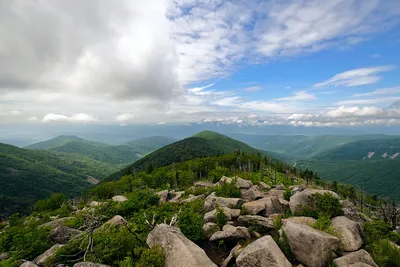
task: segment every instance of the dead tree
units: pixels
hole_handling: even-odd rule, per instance
[[[154,229],[158,224],[156,221],[156,214],[153,214],[151,224],[147,217],[146,213],[144,213],[145,222],[148,226],[150,229]],[[178,216],[181,212],[181,208],[178,213],[174,214],[174,215],[171,219],[169,223],[170,226],[175,226],[178,221]],[[167,219],[165,216],[163,224],[167,224]]]

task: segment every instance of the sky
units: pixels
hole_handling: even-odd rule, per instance
[[[263,126],[268,125],[284,125],[313,127],[358,126],[369,125],[400,126],[400,7],[398,0],[273,0],[269,1],[171,0],[128,0],[124,1],[88,0],[50,1],[0,0],[0,116],[0,125],[13,124],[102,124],[122,126],[140,124],[214,123]]]

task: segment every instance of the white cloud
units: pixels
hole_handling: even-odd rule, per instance
[[[281,98],[280,98],[276,100],[285,101],[306,101],[315,100],[317,99],[315,95],[315,94],[308,93],[307,91],[297,91],[299,92],[294,92],[292,96]]]
[[[383,97],[381,98],[360,99],[356,99],[339,101],[334,104],[338,105],[366,105],[370,104],[387,103],[391,103],[396,100],[400,98],[398,97]]]
[[[386,65],[388,66],[371,67],[355,69],[340,73],[325,81],[318,83],[314,84],[313,88],[320,88],[328,86],[344,86],[348,87],[357,86],[376,83],[382,78],[376,74],[392,70],[395,66]]]
[[[353,94],[353,97],[366,97],[384,95],[396,94],[400,93],[400,86],[396,86],[398,87],[385,88],[377,89],[374,91],[365,93],[357,94]]]
[[[240,101],[241,103],[241,97],[235,96],[231,96],[233,97],[228,97],[220,99],[212,103],[213,104],[220,106],[235,106],[239,104]]]
[[[126,121],[130,120],[135,117],[134,114],[130,113],[125,113],[118,115],[116,118],[116,120],[121,122],[122,121]]]
[[[28,120],[31,121],[38,121],[38,118],[36,117],[29,117]]]
[[[89,115],[84,113],[81,113],[75,114],[69,117],[65,115],[61,114],[57,114],[52,113],[45,115],[42,120],[42,121],[46,123],[55,122],[86,122],[84,123],[96,121],[96,119]]]

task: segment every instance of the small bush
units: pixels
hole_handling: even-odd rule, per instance
[[[196,212],[196,210],[191,208],[189,207],[184,208],[179,215],[179,221],[178,219],[179,227],[184,235],[191,240],[195,242],[197,242],[205,239],[204,233],[203,230],[203,217],[202,213]]]
[[[64,194],[60,193],[55,193],[57,194],[54,194],[49,198],[37,201],[34,207],[34,210],[37,211],[53,211],[58,209],[61,208],[62,204],[66,202],[67,200],[66,196]]]
[[[217,206],[216,215],[216,223],[219,227],[223,227],[225,225],[226,221],[227,221],[226,216],[223,209],[222,209],[218,207]]]
[[[323,231],[327,233],[332,235],[337,236],[337,234],[331,224],[331,222],[330,217],[325,215],[321,215],[318,219],[312,226],[314,228],[318,230]]]
[[[290,197],[294,194],[293,193],[290,189],[286,188],[283,194],[283,196],[285,200],[290,201]]]
[[[143,249],[140,256],[139,260],[136,262],[135,266],[138,267],[163,267],[165,262],[164,253],[162,248],[158,246],[155,246],[149,249]]]
[[[216,188],[215,191],[217,196],[221,197],[232,198],[239,198],[241,197],[241,193],[240,189],[235,186],[234,182],[230,183],[224,183]]]
[[[339,199],[335,198],[331,194],[327,193],[323,194],[316,193],[316,194],[309,196],[309,206],[311,210],[307,211],[307,207],[305,207],[305,211],[309,213],[309,215],[314,215],[311,217],[317,218],[321,216],[323,216],[331,218],[343,215],[342,206]]]
[[[390,240],[378,240],[374,242],[369,251],[374,260],[379,266],[386,267],[393,267],[400,266],[400,249],[396,248],[394,244],[389,241]]]
[[[248,208],[247,210],[246,206],[242,205],[241,210],[241,215],[248,215],[249,213]]]
[[[133,214],[134,213],[152,206],[160,204],[159,203],[159,197],[155,194],[149,190],[140,190],[136,192],[132,198],[122,204],[120,211],[120,215],[125,216],[129,216]]]

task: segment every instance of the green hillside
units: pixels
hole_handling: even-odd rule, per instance
[[[166,137],[151,137],[137,140],[121,145],[111,145],[90,141],[74,136],[61,136],[35,144],[31,145],[25,148],[32,149],[48,150],[50,151],[70,153],[88,157],[98,161],[114,164],[129,164],[139,159],[144,155],[158,148],[173,142],[174,139]]]
[[[62,192],[69,196],[78,194],[91,185],[86,178],[90,176],[98,179],[102,179],[115,171],[118,167],[83,156],[73,154],[45,151],[23,149],[13,146],[0,143],[0,214],[17,210],[23,210],[35,202],[35,200],[46,197],[56,192]]]
[[[232,137],[252,146],[261,149],[281,154],[281,157],[291,157],[295,156],[309,157],[328,149],[333,148],[349,143],[362,140],[390,140],[395,138],[399,138],[399,136],[382,135],[356,135],[352,136],[338,135],[321,135],[317,136],[295,135],[257,135],[231,134]]]
[[[319,153],[314,155],[314,158],[320,160],[358,160],[362,159],[367,156],[370,151],[376,153],[370,158],[375,160],[383,159],[382,155],[386,153],[388,155],[385,159],[390,160],[389,157],[398,152],[400,152],[400,138],[393,139],[366,140],[349,143],[333,148],[325,150]]]
[[[370,193],[385,197],[390,197],[400,202],[400,173],[399,169],[400,163],[400,159],[388,160],[371,160],[365,160],[321,161],[314,160],[308,161],[299,161],[297,166],[305,168],[309,163],[310,169],[318,173],[318,175],[327,180],[334,180],[360,187],[362,186],[364,190]]]
[[[134,170],[135,172],[139,172],[145,170],[150,166],[153,168],[157,168],[170,165],[173,163],[177,163],[187,161],[193,159],[233,153],[240,150],[246,153],[259,153],[260,151],[247,145],[246,144],[218,133],[209,131],[203,131],[193,136],[168,145],[157,150],[137,161],[127,168],[113,175],[107,180],[111,180],[119,178],[123,172],[127,172],[129,170]]]

